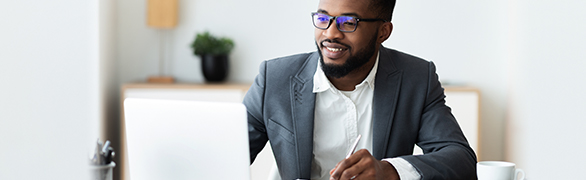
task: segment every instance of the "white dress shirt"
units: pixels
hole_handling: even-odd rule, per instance
[[[321,63],[318,62],[317,72],[314,75],[314,84],[313,91],[316,95],[314,125],[314,137],[313,149],[314,159],[312,160],[311,177],[312,180],[328,180],[330,176],[329,173],[339,161],[343,160],[359,134],[362,136],[355,151],[366,148],[372,154],[373,145],[372,120],[372,111],[375,81],[379,58],[377,53],[375,65],[363,82],[355,86],[355,90],[351,91],[341,91],[334,87],[327,78],[321,68]],[[387,161],[393,165],[397,170],[401,180],[420,179],[420,175],[410,163],[401,158],[388,158],[383,160]]]

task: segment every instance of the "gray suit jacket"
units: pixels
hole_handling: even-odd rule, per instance
[[[438,80],[433,63],[395,50],[385,48],[381,46],[378,71],[376,75],[373,106],[373,156],[378,159],[396,157],[402,157],[414,166],[424,179],[476,179],[476,157],[452,114],[450,108],[445,105],[444,92]],[[282,180],[292,180],[298,178],[310,178],[313,150],[313,135],[315,95],[312,91],[313,85],[313,76],[316,70],[319,57],[317,52],[301,54],[266,61],[261,64],[259,74],[245,97],[244,102],[248,112],[248,123],[251,163],[269,139]],[[415,144],[421,147],[425,155],[411,156]]]

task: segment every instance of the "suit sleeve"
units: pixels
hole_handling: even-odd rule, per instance
[[[429,62],[428,87],[425,102],[425,106],[422,113],[420,129],[418,134],[417,145],[422,148],[424,155],[416,156],[406,156],[402,157],[413,165],[421,174],[423,179],[476,179],[476,155],[470,147],[449,107],[445,105],[445,96],[437,75],[435,71],[435,65]]]
[[[254,82],[248,91],[242,103],[247,107],[248,121],[248,128],[250,155],[250,161],[252,165],[258,153],[263,149],[267,142],[268,138],[265,125],[263,119],[263,109],[264,103],[265,85],[266,61],[261,63],[259,73],[256,78]]]

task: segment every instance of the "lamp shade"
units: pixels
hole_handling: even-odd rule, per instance
[[[147,25],[154,28],[159,28],[168,29],[173,28],[177,25],[178,19],[178,0],[148,0],[147,7]]]

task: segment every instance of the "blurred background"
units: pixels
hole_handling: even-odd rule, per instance
[[[586,157],[578,151],[586,148],[586,142],[580,139],[586,136],[586,119],[582,113],[586,107],[586,56],[584,52],[586,39],[585,11],[586,1],[571,0],[549,1],[499,0],[467,1],[457,0],[435,1],[408,1],[398,0],[393,18],[394,32],[384,45],[435,62],[441,81],[445,84],[473,86],[481,91],[480,143],[482,160],[502,160],[514,162],[527,173],[528,179],[575,179],[585,167]],[[146,0],[68,0],[46,1],[21,0],[1,2],[0,8],[0,179],[88,179],[88,159],[97,138],[110,139],[114,148],[119,147],[120,124],[120,89],[123,84],[133,82],[144,82],[148,76],[157,74],[159,70],[159,30],[146,27]],[[207,30],[214,34],[232,38],[236,46],[230,57],[229,82],[251,83],[258,72],[258,66],[263,60],[316,50],[310,12],[316,11],[318,0],[179,0],[179,23],[169,33],[166,42],[166,71],[180,83],[204,83],[199,60],[189,47],[196,34]]]

